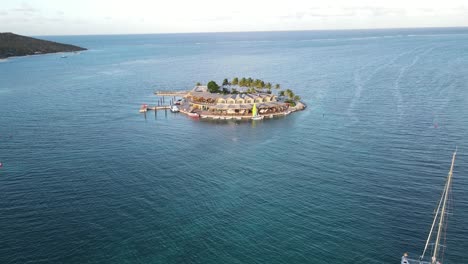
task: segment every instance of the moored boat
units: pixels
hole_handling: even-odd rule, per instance
[[[255,102],[252,109],[252,118],[250,119],[255,120],[261,120],[265,117],[264,116],[260,116],[258,113],[258,112]]]
[[[180,111],[178,107],[176,105],[172,105],[170,108],[170,111],[174,113],[176,113]]]
[[[199,118],[200,116],[198,113],[194,112],[191,112],[187,113],[188,116],[194,118]]]
[[[455,150],[452,157],[451,165],[443,191],[442,196],[438,203],[435,213],[431,228],[428,235],[424,249],[421,255],[418,259],[412,258],[405,252],[401,258],[401,264],[439,264],[443,263],[445,247],[442,243],[441,238],[445,241],[447,224],[447,209],[449,208],[451,187],[453,174],[453,170],[457,151]],[[426,253],[430,244],[432,247],[431,252],[432,256],[426,256]]]
[[[139,112],[142,113],[146,113],[148,111],[148,107],[147,104],[143,104],[140,109]]]

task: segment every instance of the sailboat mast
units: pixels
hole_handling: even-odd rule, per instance
[[[442,230],[444,223],[446,208],[448,197],[449,192],[451,185],[454,164],[456,155],[456,150],[453,154],[452,161],[450,169],[448,176],[447,183],[444,191],[444,195],[442,208],[439,222],[438,226],[438,230],[434,248],[434,252],[432,258],[432,264],[436,264],[439,251],[439,247]]]
[[[440,209],[442,205],[446,189],[446,183],[444,187],[443,192],[439,201],[438,206],[435,212],[435,214],[428,237],[426,241],[426,242],[422,255],[421,254],[420,259],[421,261],[424,257],[428,247],[430,241],[432,237],[432,234],[436,225],[437,220],[440,212]]]

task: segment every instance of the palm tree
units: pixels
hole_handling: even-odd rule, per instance
[[[247,80],[247,83],[249,87],[251,87],[253,83],[253,80],[250,76]]]
[[[301,97],[297,95],[295,95],[293,99],[293,100],[297,102],[301,100]]]
[[[239,82],[239,86],[243,87],[247,86],[247,81],[245,77],[243,77]]]
[[[272,88],[272,84],[269,82],[267,83],[266,83],[265,87],[269,90],[273,89]]]
[[[291,100],[294,96],[294,92],[293,94],[292,90],[288,89],[285,91],[285,95],[289,97]]]
[[[280,87],[281,89],[280,84],[276,84],[275,87],[275,89],[280,89]]]

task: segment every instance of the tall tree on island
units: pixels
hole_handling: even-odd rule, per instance
[[[223,81],[222,86],[226,86],[229,85],[229,82],[227,78],[226,77]]]
[[[295,95],[293,91],[291,89],[287,89],[285,92],[285,95],[289,97],[291,99],[293,99]]]
[[[263,82],[259,79],[255,79],[253,83],[253,86],[257,88],[261,88],[261,82]]]
[[[247,79],[247,86],[252,87],[253,83],[254,80],[250,77]]]
[[[275,89],[280,89],[281,88],[280,84],[276,84],[275,87]]]
[[[214,81],[210,81],[207,85],[207,87],[210,93],[216,93],[220,92],[219,88],[220,88],[218,84]]]
[[[239,84],[239,80],[238,77],[234,77],[231,83],[233,84],[231,85],[238,85]]]
[[[239,86],[243,87],[247,86],[247,81],[245,77],[243,77],[239,82]]]
[[[202,85],[199,81],[198,83],[197,81],[196,86],[201,86]]]

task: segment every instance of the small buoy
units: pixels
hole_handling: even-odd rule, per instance
[[[3,163],[1,161],[0,164],[0,168],[3,167]]]

